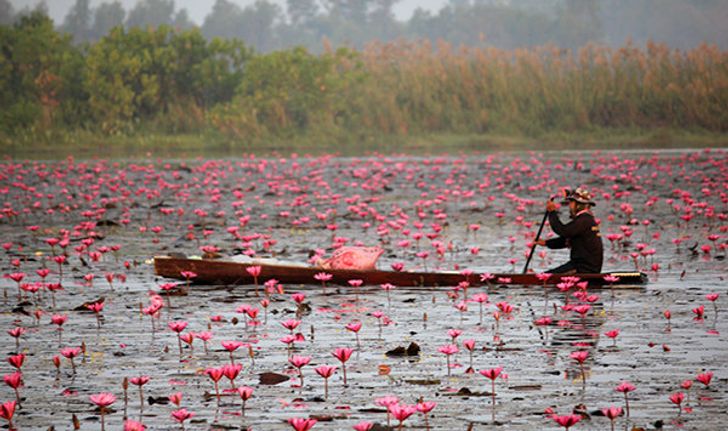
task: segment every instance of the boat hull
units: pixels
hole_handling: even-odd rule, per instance
[[[492,274],[493,278],[487,281],[482,281],[480,273],[465,274],[458,272],[420,272],[371,270],[371,271],[322,269],[317,267],[279,264],[263,264],[252,262],[239,262],[223,259],[182,258],[165,256],[154,257],[155,271],[157,275],[169,278],[184,280],[183,271],[193,272],[197,275],[189,281],[198,284],[228,284],[245,285],[257,283],[262,284],[267,280],[274,279],[283,284],[322,284],[314,276],[319,273],[328,273],[332,278],[325,283],[348,286],[350,280],[361,280],[363,285],[379,285],[387,283],[402,287],[416,287],[455,286],[467,280],[469,286],[494,285],[543,285],[556,286],[567,275],[553,274],[545,282],[538,279],[535,273],[521,274]],[[588,281],[590,286],[637,287],[647,282],[647,275],[639,272],[614,272],[598,274],[574,274],[569,276],[578,276],[581,281]],[[260,266],[261,271],[256,280],[246,269],[252,266]],[[610,274],[619,278],[611,285],[604,281],[604,277]]]

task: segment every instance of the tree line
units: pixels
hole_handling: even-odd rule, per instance
[[[728,47],[728,34],[725,30],[728,10],[723,0],[448,0],[437,13],[418,8],[407,21],[397,20],[393,10],[399,0],[286,0],[284,8],[271,0],[258,0],[246,7],[241,7],[229,0],[216,0],[211,10],[199,25],[202,34],[209,40],[215,37],[240,39],[261,53],[304,45],[310,52],[322,52],[324,39],[333,45],[360,49],[374,39],[386,42],[399,39],[436,41],[444,40],[454,45],[489,46],[506,49],[541,45],[551,43],[563,48],[576,49],[590,42],[607,44],[613,47],[621,46],[628,39],[641,46],[650,39],[675,48],[690,49],[705,41],[724,48]],[[185,9],[177,9],[174,0],[139,0],[128,12],[118,0],[101,2],[98,6],[92,8],[90,0],[77,0],[57,27],[60,31],[70,33],[76,43],[99,41],[114,27],[121,26],[128,28],[166,25],[184,31],[196,26]],[[0,24],[9,24],[29,10],[14,12],[9,0],[0,0]],[[37,7],[44,9],[44,2]]]
[[[422,41],[375,42],[361,49],[339,48],[327,44],[319,54],[300,47],[261,53],[237,38],[206,38],[200,28],[176,29],[167,25],[128,28],[117,25],[95,43],[75,44],[70,34],[57,30],[46,14],[37,10],[0,29],[0,135],[6,139],[21,135],[79,130],[107,134],[131,134],[152,131],[173,135],[207,130],[235,140],[289,139],[304,136],[321,136],[332,141],[382,134],[404,136],[433,133],[478,133],[495,132],[535,134],[551,130],[588,130],[592,128],[671,127],[726,132],[728,128],[728,54],[714,45],[703,44],[690,50],[677,50],[652,41],[643,46],[629,43],[617,48],[592,43],[573,51],[552,45],[513,49]]]

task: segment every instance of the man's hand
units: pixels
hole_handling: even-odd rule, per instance
[[[535,245],[536,244],[540,246],[544,246],[546,245],[546,241],[542,239],[538,239],[540,240],[535,241]]]
[[[548,212],[552,212],[556,210],[558,208],[556,203],[552,200],[548,200],[546,204],[546,211]]]

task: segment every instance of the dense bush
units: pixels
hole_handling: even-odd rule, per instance
[[[302,47],[257,55],[240,40],[205,39],[198,29],[181,31],[166,27],[126,30],[119,26],[93,45],[74,46],[68,37],[56,32],[48,18],[36,13],[25,17],[12,26],[0,26],[0,129],[7,138],[21,132],[85,129],[93,133],[117,134],[151,130],[164,135],[208,130],[237,139],[291,138],[300,136],[417,135],[432,133],[464,133],[503,132],[533,135],[552,130],[588,130],[592,128],[659,127],[692,128],[725,133],[728,128],[728,55],[714,46],[703,45],[689,51],[671,50],[662,44],[648,43],[644,49],[628,44],[618,49],[590,44],[574,52],[553,46],[508,50],[484,47],[453,47],[445,43],[414,42],[374,43],[362,50],[328,49],[322,54],[312,54]]]

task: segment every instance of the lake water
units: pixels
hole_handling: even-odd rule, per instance
[[[610,421],[597,413],[601,408],[624,405],[624,396],[614,388],[625,380],[631,382],[630,417],[616,418],[616,428],[720,429],[728,418],[728,353],[726,311],[728,265],[725,260],[728,231],[728,153],[720,149],[664,152],[514,153],[447,156],[298,157],[177,160],[4,162],[0,179],[3,206],[0,233],[7,248],[0,250],[5,297],[0,316],[3,350],[9,357],[16,352],[15,340],[5,331],[23,326],[18,349],[24,353],[22,403],[13,420],[17,429],[73,429],[73,416],[83,430],[100,429],[99,413],[88,399],[91,394],[111,391],[117,398],[105,417],[106,429],[123,429],[124,414],[154,430],[181,429],[170,415],[179,408],[165,401],[169,394],[182,392],[181,406],[194,413],[184,429],[294,429],[285,422],[297,416],[319,419],[313,429],[345,430],[364,420],[385,426],[388,415],[374,400],[392,394],[408,405],[423,400],[438,403],[426,419],[417,412],[403,422],[404,429],[562,429],[544,411],[549,408],[563,416],[576,408],[586,414],[573,430],[609,430]],[[401,261],[407,269],[471,269],[481,272],[520,272],[549,195],[581,185],[594,191],[605,247],[605,270],[641,270],[649,275],[649,284],[637,288],[589,290],[590,302],[541,286],[470,288],[467,295],[488,294],[481,319],[478,302],[466,302],[466,312],[454,308],[464,294],[451,288],[391,290],[390,296],[376,286],[354,290],[317,284],[282,286],[284,294],[274,293],[266,312],[251,286],[191,286],[188,295],[167,297],[152,333],[151,318],[139,312],[166,281],[154,275],[151,257],[172,252],[200,256],[200,246],[216,246],[221,255],[252,254],[305,262],[317,248],[330,255],[333,244],[382,245],[381,269]],[[247,343],[232,355],[243,367],[234,384],[255,389],[242,417],[240,398],[224,376],[219,384],[224,397],[217,403],[212,381],[203,371],[231,362],[220,342],[231,340]],[[289,366],[283,321],[297,317],[303,341],[294,344],[293,354],[312,357],[300,388],[297,370]],[[17,300],[17,283],[6,276],[25,272],[23,283],[43,282],[36,270],[49,268],[45,282],[61,282],[64,289],[55,293],[55,307],[46,288]],[[189,322],[184,332],[212,332],[207,354],[199,338],[179,352],[177,335],[167,327],[173,319]],[[538,249],[529,268],[539,273],[566,260],[569,252]],[[62,356],[58,371],[52,362],[62,349],[85,343],[86,353],[75,359],[76,373]],[[145,403],[141,418],[138,386],[129,385],[126,410],[122,380],[143,375],[152,377],[143,388]],[[346,366],[348,385],[344,387],[341,365],[331,352],[342,346],[356,349]],[[449,370],[439,347],[452,343],[448,330],[461,330]],[[313,369],[321,364],[338,365],[324,400],[324,381]],[[389,357],[386,351],[415,342],[421,347],[417,357]],[[505,375],[496,379],[496,404],[493,410],[490,381],[478,372],[501,366]],[[53,258],[62,248],[48,245],[47,238],[64,238],[68,239],[62,273]],[[104,297],[101,319],[77,306]],[[259,375],[267,371],[291,377],[275,385],[261,384]],[[260,309],[256,326],[238,310],[243,304]],[[583,315],[562,309],[567,300],[572,306],[588,302],[592,307]],[[687,394],[680,413],[668,397],[678,391]],[[496,303],[506,301],[515,309],[495,319]],[[583,370],[569,355],[576,351],[589,352]],[[67,314],[60,340],[52,314]],[[299,315],[291,293],[305,293],[303,313]],[[0,391],[0,402],[14,400],[14,391],[5,384]],[[463,341],[474,338],[473,371]],[[698,373],[714,372],[709,387],[695,380]],[[345,325],[360,321],[359,343]],[[552,325],[536,326],[534,320],[550,316]],[[390,322],[380,327],[375,311],[382,312]],[[4,376],[15,371],[6,360],[1,366]],[[686,379],[694,381],[688,392],[680,386]],[[615,328],[620,334],[613,340],[604,335]],[[692,310],[704,305],[703,319]],[[104,275],[115,274],[111,287]],[[719,294],[714,303],[705,296]]]

